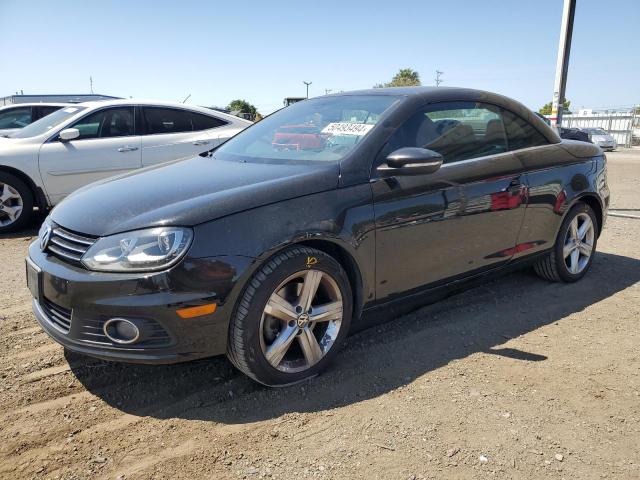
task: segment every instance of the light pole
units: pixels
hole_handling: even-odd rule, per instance
[[[563,109],[563,105],[565,98],[565,93],[573,28],[576,4],[576,0],[564,0],[563,14],[562,19],[559,45],[556,70],[556,74],[552,104],[552,110],[550,118],[551,126],[558,127],[562,124]]]
[[[309,90],[309,86],[310,84],[311,86],[312,82],[308,82],[304,81],[303,82],[306,86],[306,97],[308,100],[309,96],[308,98]]]

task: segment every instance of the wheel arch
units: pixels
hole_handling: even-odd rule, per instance
[[[43,210],[49,207],[49,205],[45,195],[41,188],[38,187],[31,177],[22,171],[13,167],[8,166],[4,165],[0,165],[0,172],[5,172],[15,176],[24,182],[30,189],[34,199],[34,201],[38,208]]]
[[[599,238],[603,228],[603,207],[601,202],[597,195],[589,193],[587,193],[574,199],[566,213],[575,205],[580,202],[587,204],[591,207],[595,214],[598,222],[598,229],[597,233]]]
[[[361,271],[355,259],[348,250],[337,242],[325,239],[313,239],[309,240],[303,240],[287,246],[304,246],[321,251],[333,257],[340,264],[347,274],[353,294],[353,306],[352,319],[355,320],[359,318],[362,312],[364,301],[364,291]]]

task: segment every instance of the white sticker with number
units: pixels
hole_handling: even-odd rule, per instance
[[[370,124],[353,123],[349,122],[338,122],[336,123],[330,123],[322,129],[322,133],[326,134],[335,135],[340,135],[363,136],[367,134],[374,126]]]

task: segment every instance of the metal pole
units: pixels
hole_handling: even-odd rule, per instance
[[[552,110],[550,120],[552,126],[560,127],[562,122],[563,106],[565,98],[565,93],[571,43],[576,4],[576,0],[565,0],[564,3],[558,52],[554,90],[552,105]]]
[[[306,86],[306,97],[308,100],[309,96],[308,98],[309,89],[309,85],[313,84],[311,83],[313,82],[309,82],[303,81],[303,82]]]

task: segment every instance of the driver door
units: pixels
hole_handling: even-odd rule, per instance
[[[498,107],[472,102],[447,102],[423,107],[395,132],[383,149],[377,164],[383,163],[390,152],[403,147],[420,147],[436,151],[444,157],[443,165],[433,174],[378,178],[374,168],[372,176],[376,229],[376,298],[383,301],[397,294],[463,277],[498,266],[512,257],[524,216],[525,185],[522,164],[508,151],[501,112]]]
[[[140,137],[135,133],[134,106],[104,108],[89,114],[67,128],[77,128],[80,132],[80,137],[70,141],[61,141],[57,135],[43,144],[39,154],[39,166],[46,192],[52,204],[56,204],[76,189],[96,181],[141,167]]]

